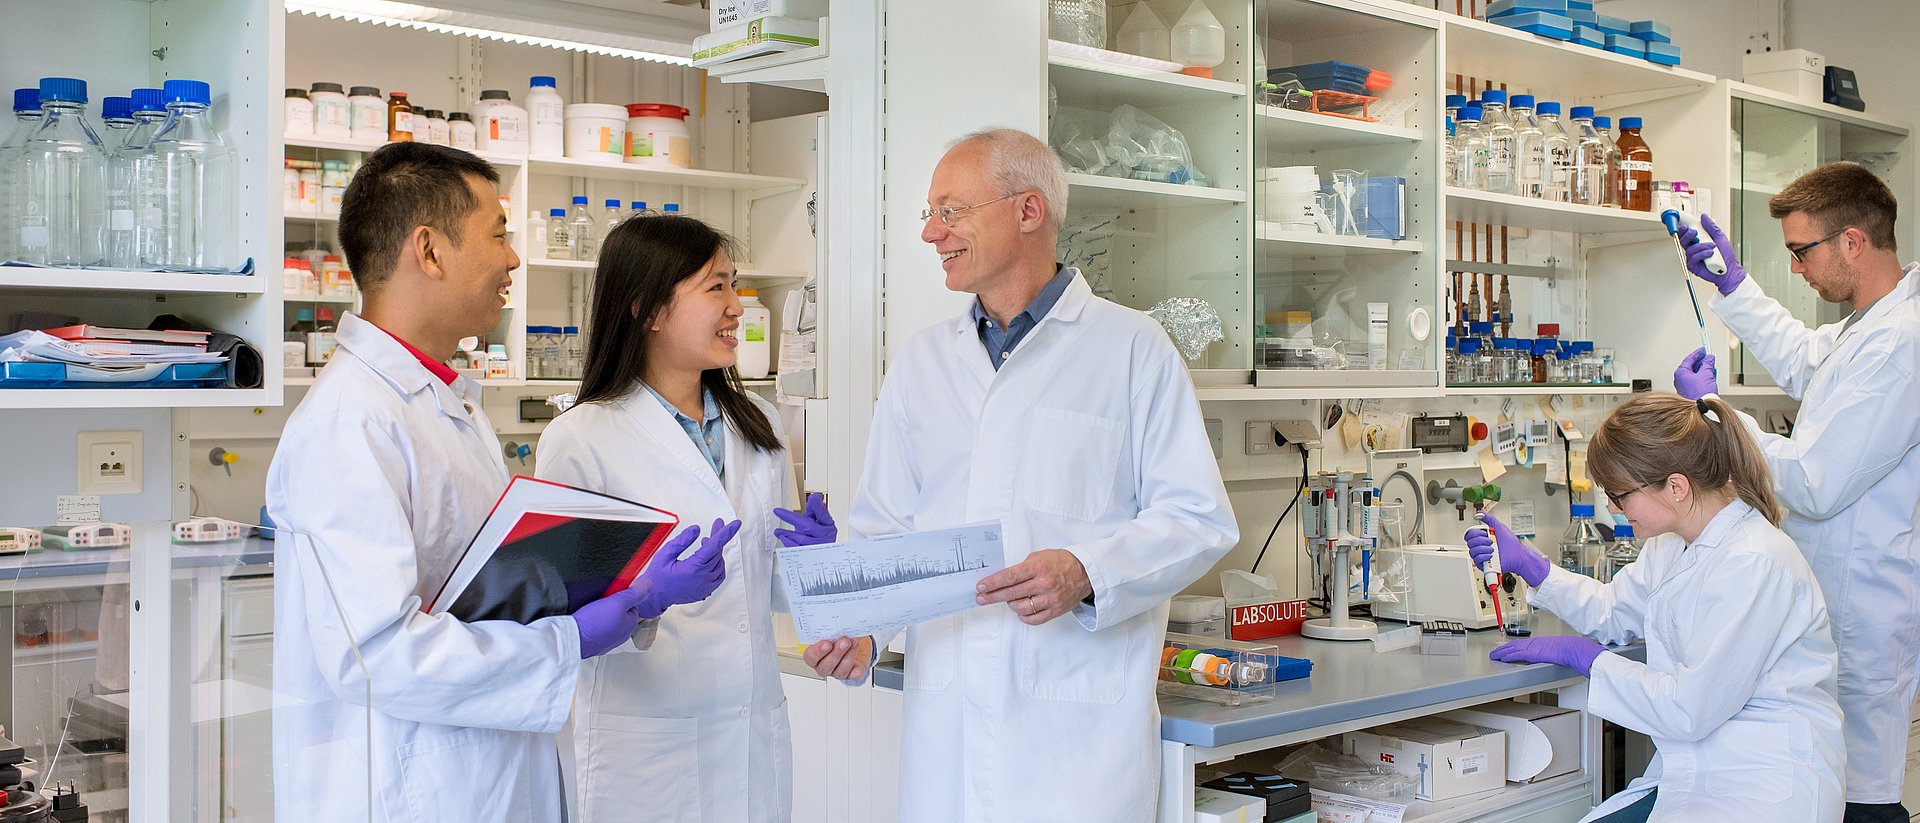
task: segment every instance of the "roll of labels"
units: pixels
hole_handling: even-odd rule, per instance
[[[1201,649],[1166,647],[1163,651],[1160,679],[1184,684],[1228,688],[1249,686],[1267,681],[1270,677],[1269,666],[1263,661],[1244,659],[1242,654],[1224,649]]]

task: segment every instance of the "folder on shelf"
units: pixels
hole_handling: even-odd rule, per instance
[[[523,623],[569,613],[591,601],[628,587],[642,572],[679,520],[670,512],[596,492],[524,476],[515,476],[427,609],[430,614],[448,613],[465,621],[505,619]]]
[[[209,331],[135,329],[104,327],[85,324],[79,324],[44,330],[48,335],[65,340],[113,341],[182,344],[206,346]]]

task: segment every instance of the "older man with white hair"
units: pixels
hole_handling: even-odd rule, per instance
[[[976,132],[953,144],[934,171],[921,237],[938,252],[948,288],[977,296],[969,313],[915,334],[888,372],[876,409],[861,487],[845,525],[865,537],[1001,521],[1009,567],[981,581],[976,609],[910,627],[902,736],[901,821],[1083,820],[1116,823],[1154,819],[1159,783],[1159,715],[1154,691],[1170,598],[1210,569],[1238,539],[1237,527],[1211,451],[1190,375],[1164,330],[1144,314],[1096,297],[1078,270],[1055,263],[1054,252],[1067,201],[1064,173],[1047,145],[1029,134],[1005,129]],[[810,646],[806,658],[820,673],[845,680],[863,679],[872,663],[875,638],[839,639]]]

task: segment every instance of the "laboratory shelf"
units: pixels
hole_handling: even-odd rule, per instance
[[[1736,81],[1728,81],[1729,91],[1734,98],[1756,102],[1840,122],[1846,125],[1884,132],[1895,136],[1906,137],[1911,127],[1906,123],[1822,102],[1808,101],[1779,91]]]
[[[544,268],[549,269],[594,270],[597,266],[597,261],[542,258],[533,258],[525,262],[526,267],[535,269]]]
[[[1225,101],[1245,97],[1246,85],[1139,67],[1111,64],[1050,53],[1048,79],[1063,100],[1075,107],[1108,110],[1123,104],[1145,108],[1216,100]]]
[[[1393,240],[1283,229],[1270,222],[1258,222],[1256,226],[1256,252],[1264,259],[1290,259],[1371,255],[1416,254],[1426,250],[1426,244],[1417,240]]]
[[[532,158],[527,161],[530,173],[543,175],[576,177],[607,181],[741,191],[753,199],[794,191],[808,184],[805,179],[683,168],[661,168],[622,163],[609,163],[559,158]]]
[[[1443,35],[1445,43],[1444,72],[1492,81],[1519,83],[1559,99],[1571,98],[1570,102],[1614,95],[1665,90],[1697,91],[1717,84],[1715,77],[1685,68],[1663,66],[1647,61],[1557,40],[1458,15],[1443,15],[1446,19]]]
[[[1281,387],[1265,387],[1250,385],[1226,386],[1196,386],[1196,397],[1201,402],[1299,400],[1324,400],[1337,398],[1343,400],[1408,399],[1426,399],[1440,396],[1439,389],[1430,387],[1394,388],[1361,388],[1323,383],[1315,386]]]
[[[338,215],[329,215],[317,213],[301,212],[290,212],[284,212],[284,219],[291,222],[337,223],[339,219]]]
[[[1777,386],[1754,385],[1732,384],[1719,389],[1718,394],[1728,397],[1770,398],[1792,400],[1785,390]]]
[[[1503,789],[1471,795],[1446,801],[1412,801],[1402,819],[1402,823],[1461,823],[1483,819],[1495,814],[1507,815],[1501,819],[1511,819],[1515,813],[1559,808],[1565,804],[1591,796],[1593,780],[1587,774],[1578,771],[1534,783],[1507,783]]]
[[[1629,385],[1557,385],[1516,384],[1509,386],[1448,386],[1445,391],[1446,396],[1540,396],[1567,395],[1601,396],[1614,395],[1623,396],[1632,393]]]
[[[284,142],[286,147],[348,152],[366,153],[386,145],[387,141],[358,141],[350,139],[340,139],[324,138],[308,135],[285,135]],[[502,153],[487,151],[475,151],[474,154],[494,164],[501,165],[519,166],[527,163],[527,157],[523,155]]]
[[[99,641],[81,640],[46,644],[42,646],[14,646],[11,652],[11,660],[16,665],[68,662],[79,660],[93,661]]]
[[[258,295],[266,293],[265,278],[256,275],[206,274],[128,270],[61,269],[18,266],[0,266],[0,289],[9,292],[23,291],[56,293],[74,290],[181,294],[188,293]]]
[[[1069,172],[1066,176],[1070,187],[1069,203],[1073,209],[1111,209],[1124,210],[1142,207],[1189,207],[1243,203],[1247,201],[1247,192],[1229,189],[1145,181]]]
[[[0,389],[0,409],[161,408],[196,408],[270,406],[267,389],[229,389],[207,388],[165,389]]]
[[[707,74],[725,83],[749,83],[775,86],[818,93],[825,93],[825,81],[830,65],[830,44],[824,40],[829,27],[821,26],[822,43],[816,46],[713,65],[706,68]]]
[[[1255,121],[1256,132],[1269,152],[1286,153],[1313,152],[1367,146],[1403,146],[1419,142],[1423,137],[1418,129],[1359,121],[1311,112],[1292,110],[1271,106],[1256,106],[1255,111],[1259,119]]]
[[[746,264],[737,264],[736,277],[743,284],[751,286],[755,284],[774,284],[804,281],[808,276],[807,272],[797,271],[769,270],[754,268]],[[597,261],[582,261],[546,258],[534,258],[525,262],[525,266],[530,269],[544,269],[586,271],[594,271],[597,267]]]
[[[1654,213],[1546,201],[1510,195],[1491,193],[1449,186],[1444,190],[1447,220],[1586,234],[1626,234],[1645,233],[1651,238],[1665,235],[1664,228]]]

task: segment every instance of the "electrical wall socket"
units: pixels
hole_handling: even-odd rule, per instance
[[[139,494],[142,490],[142,476],[144,468],[142,458],[143,432],[134,430],[82,432],[78,434],[77,457],[77,494],[86,495]]]

